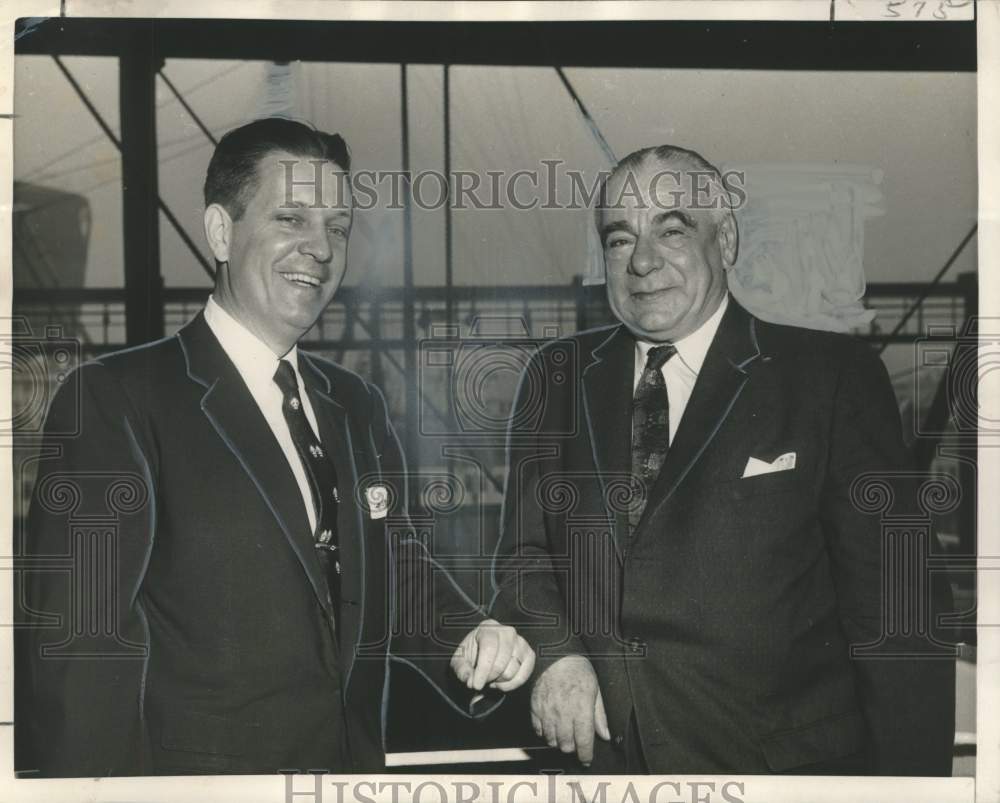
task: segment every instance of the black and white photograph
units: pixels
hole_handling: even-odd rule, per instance
[[[352,2],[224,3],[19,0],[4,32],[0,120],[5,136],[2,345],[4,490],[0,774],[4,800],[122,801],[732,803],[859,800],[989,802],[1000,798],[997,583],[998,293],[986,260],[997,253],[997,128],[989,120],[1000,83],[1000,4],[991,0],[780,0],[776,2]]]

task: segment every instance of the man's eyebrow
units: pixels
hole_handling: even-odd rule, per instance
[[[680,210],[668,210],[657,214],[654,218],[654,225],[661,225],[666,223],[672,218],[674,218],[690,229],[697,230],[698,227],[696,222],[691,216]]]
[[[631,224],[624,220],[616,220],[602,226],[600,232],[602,240],[610,233],[618,231],[622,231],[635,236],[635,231]]]
[[[319,206],[299,200],[289,200],[277,206],[279,210],[290,209],[321,209],[325,207]],[[329,217],[351,217],[352,213],[350,209],[346,209],[338,207],[329,207],[333,210]]]

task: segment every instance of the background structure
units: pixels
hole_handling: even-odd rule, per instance
[[[435,24],[200,21],[51,20],[26,23],[19,32],[15,68],[14,315],[24,338],[43,341],[38,359],[14,377],[16,422],[23,437],[15,454],[15,545],[30,488],[36,432],[60,375],[81,359],[172,333],[200,309],[211,287],[211,260],[201,234],[201,185],[214,142],[223,132],[265,113],[287,114],[342,133],[352,148],[356,170],[467,172],[486,179],[489,171],[543,170],[554,159],[562,193],[569,168],[592,180],[614,155],[664,141],[694,148],[721,165],[862,165],[878,172],[884,213],[864,225],[865,305],[876,317],[856,331],[881,352],[893,378],[911,445],[922,467],[954,474],[965,491],[961,507],[937,520],[964,619],[955,636],[974,643],[975,445],[963,427],[962,336],[977,310],[975,32],[971,24],[867,26],[806,23],[656,23]],[[611,320],[601,287],[582,282],[594,270],[586,209],[423,209],[404,198],[398,209],[384,202],[356,217],[345,286],[306,341],[376,382],[386,394],[413,471],[418,511],[433,524],[437,549],[465,562],[461,580],[484,599],[503,481],[503,426],[518,372],[537,342]],[[414,718],[441,723],[440,739],[473,743],[477,737],[437,710],[419,711],[419,694],[393,731],[400,750],[415,740],[401,723]],[[518,728],[521,700],[510,708],[510,744],[523,743],[527,728]],[[451,478],[443,498],[428,490],[440,474]],[[436,199],[441,188],[428,179],[425,198]]]

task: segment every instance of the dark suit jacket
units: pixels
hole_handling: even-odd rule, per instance
[[[610,746],[600,741],[593,769],[620,772],[616,750],[633,709],[649,769],[657,773],[752,773],[835,766],[838,759],[860,757],[869,771],[896,774],[949,774],[953,727],[953,665],[948,648],[916,634],[883,636],[883,571],[904,561],[884,560],[881,519],[852,496],[852,483],[865,472],[898,472],[907,468],[896,401],[882,363],[863,343],[845,336],[769,324],[755,319],[731,299],[639,525],[629,540],[627,518],[634,340],[621,325],[587,332],[544,348],[525,373],[512,416],[503,528],[495,565],[497,619],[516,625],[541,655],[535,677],[562,654],[588,654],[596,670],[614,737]],[[795,451],[795,470],[742,479],[749,456],[767,461]],[[873,642],[880,656],[903,649],[944,654],[944,659],[852,657],[851,646]],[[936,608],[947,604],[948,590],[936,584]],[[913,592],[918,584],[905,573],[901,582]]]
[[[425,551],[406,529],[402,456],[380,391],[340,366],[300,351],[300,370],[318,420],[320,435],[336,465],[342,496],[338,521],[343,568],[341,600],[332,600],[318,561],[301,495],[284,455],[240,376],[200,314],[177,335],[83,365],[54,399],[46,426],[51,434],[80,428],[77,437],[48,437],[42,451],[24,552],[26,565],[52,569],[52,556],[63,556],[63,570],[26,572],[25,605],[41,624],[19,633],[17,687],[17,769],[50,777],[212,772],[270,773],[281,769],[378,770],[383,767],[390,635],[395,626],[397,599],[415,600]],[[394,500],[387,519],[370,516],[365,489],[388,485]],[[420,668],[443,685],[447,650]],[[334,637],[333,605],[340,605],[339,639]],[[343,753],[345,724],[352,760]]]

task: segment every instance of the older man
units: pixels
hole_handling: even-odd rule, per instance
[[[864,473],[891,478],[907,466],[896,402],[882,362],[864,343],[845,336],[771,324],[754,318],[728,295],[725,271],[737,260],[738,229],[718,170],[693,151],[664,145],[635,152],[619,163],[604,186],[597,223],[604,250],[609,305],[622,324],[580,334],[543,350],[527,373],[512,414],[503,531],[497,554],[495,616],[518,627],[539,653],[539,670],[532,692],[532,723],[548,742],[602,772],[949,774],[953,726],[953,664],[931,635],[896,627],[900,610],[886,610],[882,597],[885,578],[906,579],[884,556],[880,521],[852,504],[851,484]],[[907,621],[919,621],[948,602],[945,588],[930,600],[921,582],[906,587]]]
[[[349,154],[343,139],[288,120],[264,118],[227,133],[212,156],[205,184],[204,230],[217,264],[216,286],[204,310],[172,337],[84,364],[54,401],[29,520],[25,558],[69,556],[76,570],[26,572],[26,609],[51,623],[20,634],[17,680],[17,768],[24,777],[273,772],[281,770],[376,771],[383,767],[390,638],[400,599],[429,606],[423,547],[409,536],[400,483],[404,464],[381,393],[355,374],[296,347],[333,297],[344,276],[352,213]],[[481,624],[454,651],[452,666],[469,687],[514,688],[530,675],[534,654],[511,629]],[[443,685],[450,651],[421,668]],[[105,526],[78,528],[77,523],[103,511]],[[60,438],[70,420],[79,415],[79,435]],[[461,694],[452,704],[466,710],[470,701]]]

